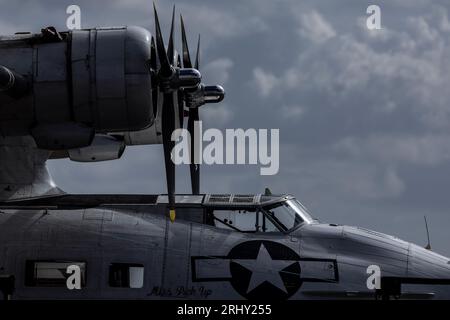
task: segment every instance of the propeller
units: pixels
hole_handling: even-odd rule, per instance
[[[222,101],[224,97],[224,89],[220,86],[206,86],[201,83],[201,75],[198,70],[200,57],[200,35],[198,39],[195,63],[193,68],[189,52],[183,19],[181,15],[182,51],[182,56],[176,53],[174,45],[175,15],[175,6],[173,6],[171,27],[167,49],[166,51],[156,7],[153,2],[155,22],[155,36],[151,41],[151,57],[148,61],[152,79],[153,103],[157,112],[161,105],[161,115],[162,137],[167,186],[169,217],[173,222],[175,218],[175,165],[171,158],[171,153],[175,145],[171,138],[173,131],[177,128],[177,119],[181,128],[183,127],[184,113],[184,106],[189,110],[188,122],[187,126],[192,138],[196,142],[195,122],[199,120],[199,107],[207,103],[216,103]],[[192,193],[199,194],[200,188],[200,169],[194,153],[194,144],[191,142],[191,162],[190,166]],[[177,110],[179,119],[175,118]]]
[[[179,92],[184,88],[196,88],[200,83],[201,79],[201,75],[196,69],[190,68],[180,68],[175,57],[174,42],[174,33],[175,5],[173,8],[171,29],[167,51],[166,51],[155,4],[153,3],[155,22],[156,47],[152,48],[153,54],[156,48],[156,55],[159,60],[159,69],[156,61],[153,57],[149,60],[154,75],[154,79],[158,86],[158,99],[162,100],[162,112],[161,116],[162,130],[162,139],[163,143],[165,167],[167,184],[169,216],[173,222],[175,218],[175,165],[171,158],[171,152],[175,146],[175,142],[171,138],[173,132],[176,128],[176,114],[175,110],[180,107]],[[183,122],[180,122],[181,127]]]
[[[225,94],[224,89],[220,86],[207,86],[200,84],[194,88],[184,89],[184,96],[186,106],[189,110],[188,122],[187,127],[191,137],[190,158],[190,164],[191,186],[193,194],[200,194],[200,168],[197,157],[195,153],[195,144],[199,137],[196,136],[195,123],[199,121],[199,107],[207,103],[217,103],[223,100]],[[180,15],[181,24],[183,67],[186,68],[192,68],[192,64],[189,51],[186,34],[184,23],[182,16]],[[195,64],[194,68],[199,71],[200,55],[200,36],[199,34],[197,45]]]

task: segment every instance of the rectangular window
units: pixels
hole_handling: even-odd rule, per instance
[[[220,228],[239,231],[246,232],[256,232],[256,211],[239,210],[235,210],[231,209],[223,210],[214,210],[214,217],[216,220],[216,226]]]
[[[109,287],[134,288],[142,288],[144,283],[144,265],[140,264],[116,263],[112,263],[109,268]]]
[[[81,276],[81,287],[85,287],[86,271],[86,262],[64,261],[26,261],[26,270],[25,285],[32,287],[67,287],[66,280],[72,274],[67,272],[67,268],[72,265],[76,265],[80,268]]]
[[[279,232],[279,230],[266,216],[263,212],[259,211],[251,210],[227,209],[229,210],[221,209],[215,209],[213,212],[213,217],[215,221],[215,226],[219,228],[243,232]]]

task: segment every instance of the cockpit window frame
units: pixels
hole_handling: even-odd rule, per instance
[[[286,230],[282,227],[281,223],[276,221],[266,210],[265,208],[270,207],[276,207],[280,204],[284,203],[288,200],[295,200],[295,198],[289,198],[277,199],[277,201],[272,202],[269,204],[259,204],[252,206],[239,207],[233,206],[225,206],[209,207],[207,211],[205,214],[211,214],[214,221],[217,221],[225,226],[229,227],[229,231],[234,231],[242,233],[259,234],[284,234],[286,235],[309,223],[302,218],[302,222],[290,229]],[[249,231],[241,230],[237,227],[233,225],[227,223],[218,218],[214,215],[214,211],[221,211],[219,210],[251,211],[247,213],[256,214],[256,218],[255,222],[258,222],[259,217],[257,213],[261,212],[267,220],[268,219],[278,230],[276,231],[260,231],[262,230]],[[216,226],[215,226],[217,228],[221,228]]]
[[[229,231],[234,231],[242,233],[252,234],[257,233],[263,233],[265,232],[257,231],[250,231],[242,230],[237,227],[226,222],[218,218],[214,215],[214,211],[228,210],[237,211],[247,211],[246,215],[247,214],[251,214],[249,213],[255,214],[256,217],[255,222],[258,221],[258,213],[262,211],[259,205],[254,205],[256,206],[247,206],[243,207],[231,206],[224,206],[210,207],[206,210],[205,214],[208,215],[212,215],[212,219],[230,228],[231,230]],[[227,230],[216,226],[213,227],[221,229],[223,230]]]
[[[282,227],[280,222],[275,220],[274,217],[273,217],[266,211],[264,207],[268,207],[266,206],[261,206],[261,211],[265,216],[268,219],[277,227],[280,233],[288,234],[290,232],[290,228],[289,230],[284,230]]]
[[[241,230],[234,226],[214,216],[214,213],[213,216],[213,220],[223,224],[224,225],[235,231],[243,233],[251,233],[251,231],[245,231]],[[218,227],[214,225],[214,227],[215,227],[217,228]],[[222,229],[221,227],[220,229]]]
[[[294,197],[286,197],[273,202],[272,202],[268,204],[260,205],[262,211],[266,216],[268,218],[279,228],[281,232],[285,234],[289,234],[302,227],[311,223],[311,221],[309,221],[305,220],[303,216],[301,216],[302,222],[299,223],[293,227],[287,230],[284,230],[280,224],[280,223],[276,222],[271,215],[267,212],[267,208],[272,208],[276,207],[280,204],[285,203],[290,200],[291,201],[296,201],[298,202]],[[303,205],[299,202],[299,204],[306,210]]]

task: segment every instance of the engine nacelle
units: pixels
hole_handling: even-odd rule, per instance
[[[106,135],[96,135],[92,142],[90,146],[82,148],[68,150],[68,155],[71,160],[77,162],[95,162],[111,160],[120,159],[126,148],[124,141],[115,137]]]
[[[0,38],[0,65],[4,65],[11,74],[4,73],[5,77],[12,74],[28,79],[32,79],[30,92],[16,100],[0,92],[0,134],[6,136],[33,135],[38,146],[54,150],[72,147],[87,146],[87,135],[81,132],[69,141],[64,141],[64,137],[60,136],[58,143],[49,143],[57,132],[52,132],[51,127],[62,129],[63,125],[87,127],[98,133],[131,131],[140,130],[152,125],[154,120],[151,87],[151,77],[147,63],[151,54],[151,35],[147,30],[137,27],[79,30],[58,33],[52,28],[45,29],[41,35],[18,35],[7,38]],[[77,141],[73,141],[77,137],[81,138]]]

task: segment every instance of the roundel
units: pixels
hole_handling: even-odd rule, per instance
[[[241,243],[233,248],[228,255],[230,262],[230,268],[231,276],[230,283],[237,292],[247,299],[259,299],[282,300],[287,299],[297,292],[302,283],[300,275],[301,269],[299,261],[300,257],[295,251],[284,245],[271,241],[256,240]]]

